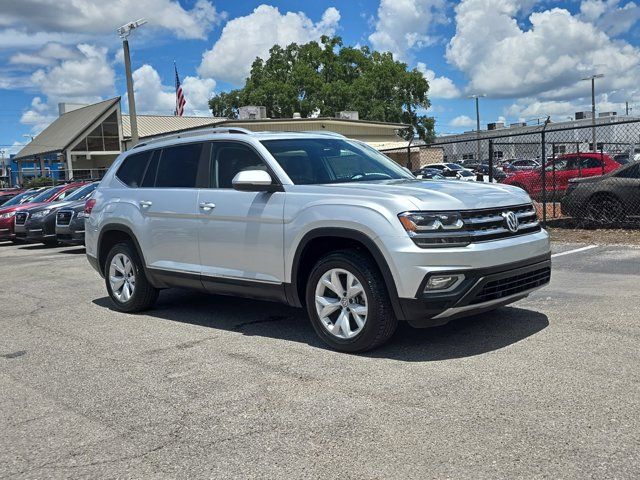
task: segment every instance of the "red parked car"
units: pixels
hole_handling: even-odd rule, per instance
[[[570,179],[602,175],[618,169],[621,165],[608,155],[599,153],[574,153],[563,155],[547,162],[544,175],[546,182],[546,191],[548,195],[559,197],[564,196]],[[539,168],[534,170],[521,171],[508,176],[502,183],[520,187],[533,197],[541,197],[543,190],[543,171]]]
[[[0,240],[14,239],[14,226],[15,216],[18,211],[42,204],[63,200],[69,194],[87,182],[75,182],[45,189],[37,195],[27,201],[20,203],[19,199],[20,195],[11,200],[4,205],[0,206]],[[14,202],[17,198],[19,200]]]

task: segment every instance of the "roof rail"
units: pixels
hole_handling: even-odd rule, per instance
[[[236,127],[220,127],[206,128],[207,127],[197,129],[173,133],[158,136],[137,144],[131,148],[133,149],[164,141],[173,139],[186,138],[214,133],[215,134],[253,134],[252,130]]]
[[[339,138],[347,138],[346,136],[335,132],[323,130],[315,130],[311,131],[307,131],[295,132],[296,133],[308,133],[313,134],[322,135]]]

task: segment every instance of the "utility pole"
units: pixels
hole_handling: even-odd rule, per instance
[[[591,81],[592,110],[592,148],[593,152],[597,152],[596,137],[596,118],[595,95],[595,79],[604,77],[604,74],[595,74],[588,77],[581,79],[584,81]]]
[[[476,118],[476,125],[477,147],[477,161],[482,163],[481,154],[480,131],[480,123],[479,102],[479,98],[487,96],[484,94],[472,94],[467,97],[475,100]]]
[[[131,135],[131,143],[134,147],[138,142],[139,138],[138,134],[137,119],[133,86],[133,82],[131,68],[130,53],[128,41],[128,37],[133,29],[139,28],[147,22],[143,19],[138,20],[124,25],[117,30],[117,32],[123,41],[123,46],[125,69],[129,108]]]

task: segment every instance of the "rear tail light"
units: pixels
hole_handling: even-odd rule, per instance
[[[86,215],[90,215],[96,203],[96,200],[94,199],[88,199],[85,204],[84,211],[84,212]]]

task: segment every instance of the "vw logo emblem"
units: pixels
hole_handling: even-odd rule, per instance
[[[502,213],[502,215],[505,220],[506,225],[509,231],[513,233],[517,232],[519,228],[519,221],[516,215],[513,211],[510,211]]]

